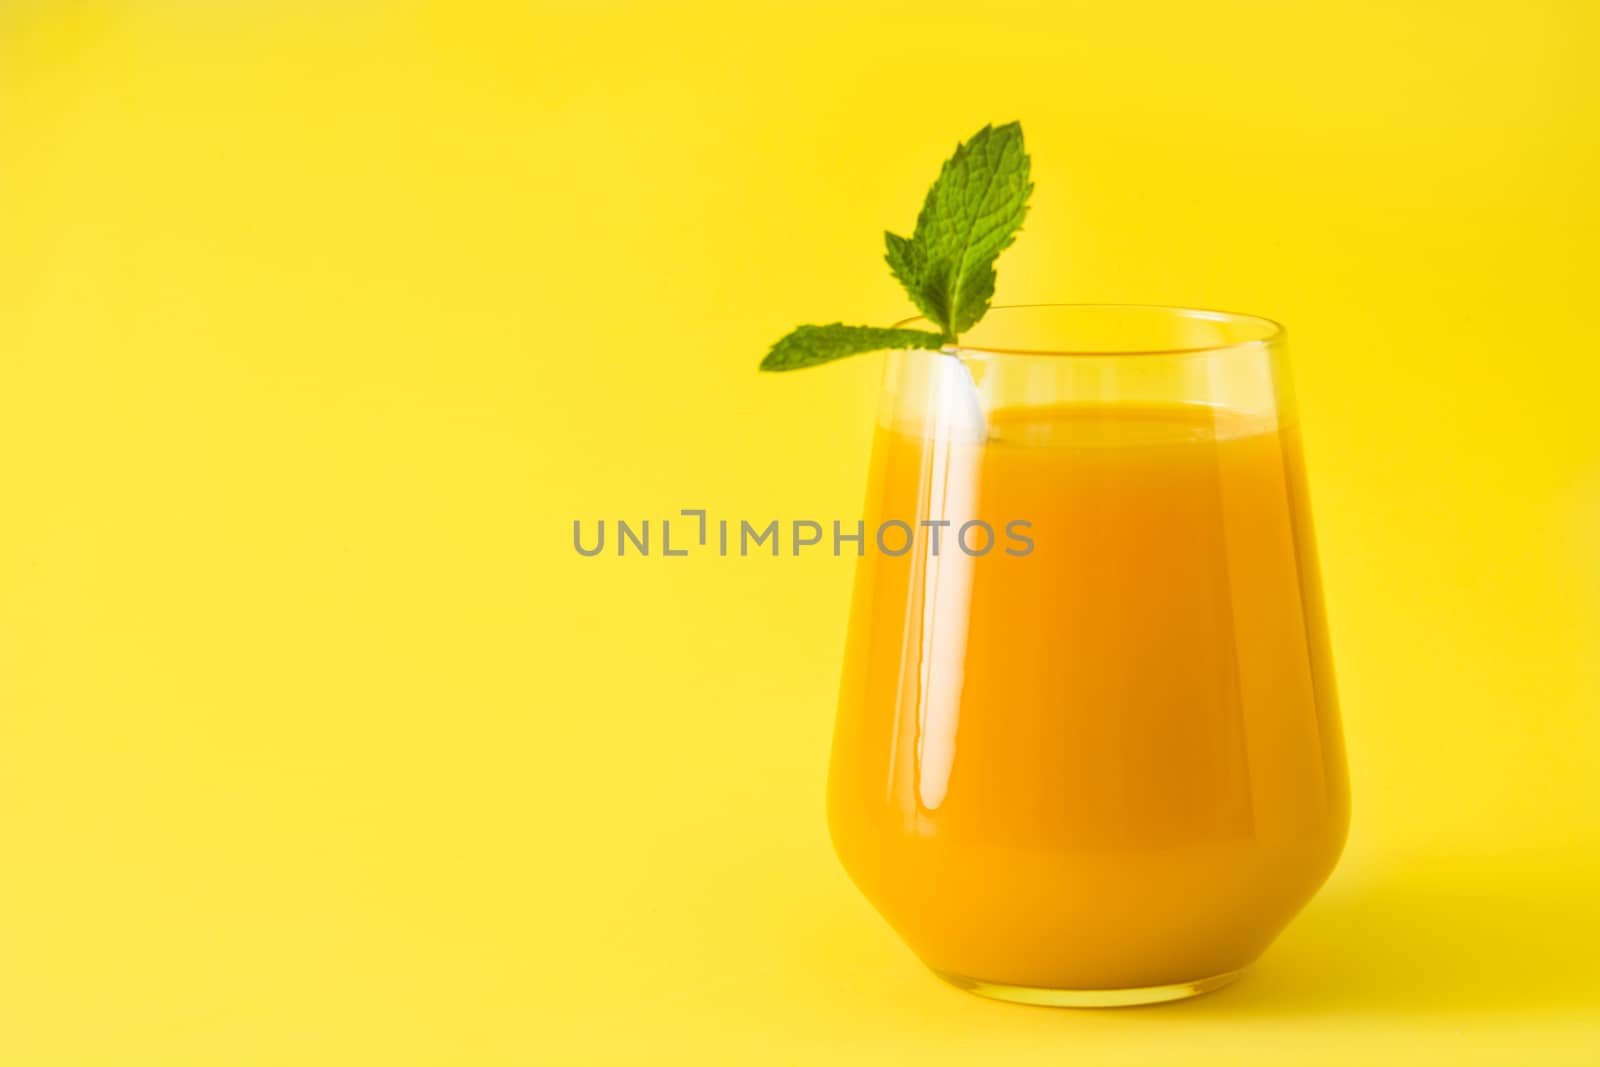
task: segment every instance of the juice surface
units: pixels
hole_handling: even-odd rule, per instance
[[[934,969],[979,980],[1068,989],[1135,987],[1186,981],[1239,969],[1255,957],[1330,873],[1344,840],[1349,801],[1298,442],[1269,418],[1178,404],[1070,406],[1001,410],[990,415],[985,434],[946,440],[915,427],[879,427],[866,519],[869,530],[888,520],[951,519],[935,557],[928,530],[899,558],[869,550],[859,563],[830,781],[830,826],[843,863],[872,902]],[[975,517],[997,530],[996,548],[975,558],[957,550],[952,531]],[[1027,520],[1028,554],[1004,532],[1013,520]]]

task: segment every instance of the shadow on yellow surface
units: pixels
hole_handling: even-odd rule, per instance
[[[1600,927],[1591,901],[1600,897],[1600,879],[1593,870],[1555,870],[1534,861],[1509,866],[1504,856],[1488,854],[1421,860],[1390,875],[1329,887],[1237,985],[1209,997],[1139,1010],[1197,1016],[1329,1015],[1514,1014],[1593,1008],[1600,985]]]

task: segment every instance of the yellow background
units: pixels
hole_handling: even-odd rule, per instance
[[[1593,1063],[1600,1059],[1600,351],[1597,347],[1600,14],[1587,0],[964,4],[780,3],[83,3],[13,0],[0,9],[0,1064],[718,1064]],[[1035,162],[1035,209],[1000,271],[1000,299],[1173,302],[1259,312],[1290,323],[1352,765],[1356,820],[1344,866],[1251,976],[1229,992],[1168,1008],[1082,1014],[1001,1006],[930,978],[847,882],[825,839],[822,795],[851,560],[577,557],[571,520],[661,517],[698,505],[729,518],[858,516],[879,366],[875,357],[784,378],[753,373],[767,342],[801,320],[891,323],[906,307],[879,258],[881,229],[907,227],[940,160],[982,122],[1022,118]]]

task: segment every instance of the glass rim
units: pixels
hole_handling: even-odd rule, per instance
[[[1017,348],[958,343],[941,347],[939,351],[960,356],[1093,357],[1183,356],[1216,353],[1259,344],[1269,345],[1281,342],[1287,331],[1281,323],[1265,316],[1175,305],[1131,303],[1088,302],[1084,303],[1033,303],[990,306],[990,313],[1041,309],[1064,310],[1101,310],[1158,312],[1172,318],[1201,320],[1245,326],[1257,332],[1255,336],[1229,342],[1196,346],[1135,347],[1131,346]],[[910,317],[894,324],[897,329],[930,328],[934,325],[921,315]]]

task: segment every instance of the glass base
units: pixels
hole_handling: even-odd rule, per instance
[[[1244,971],[1240,970],[1192,981],[1146,987],[1076,990],[1012,985],[981,980],[955,974],[935,971],[940,978],[964,990],[997,1000],[1041,1006],[1089,1008],[1145,1005],[1185,999],[1221,989],[1236,980]]]

